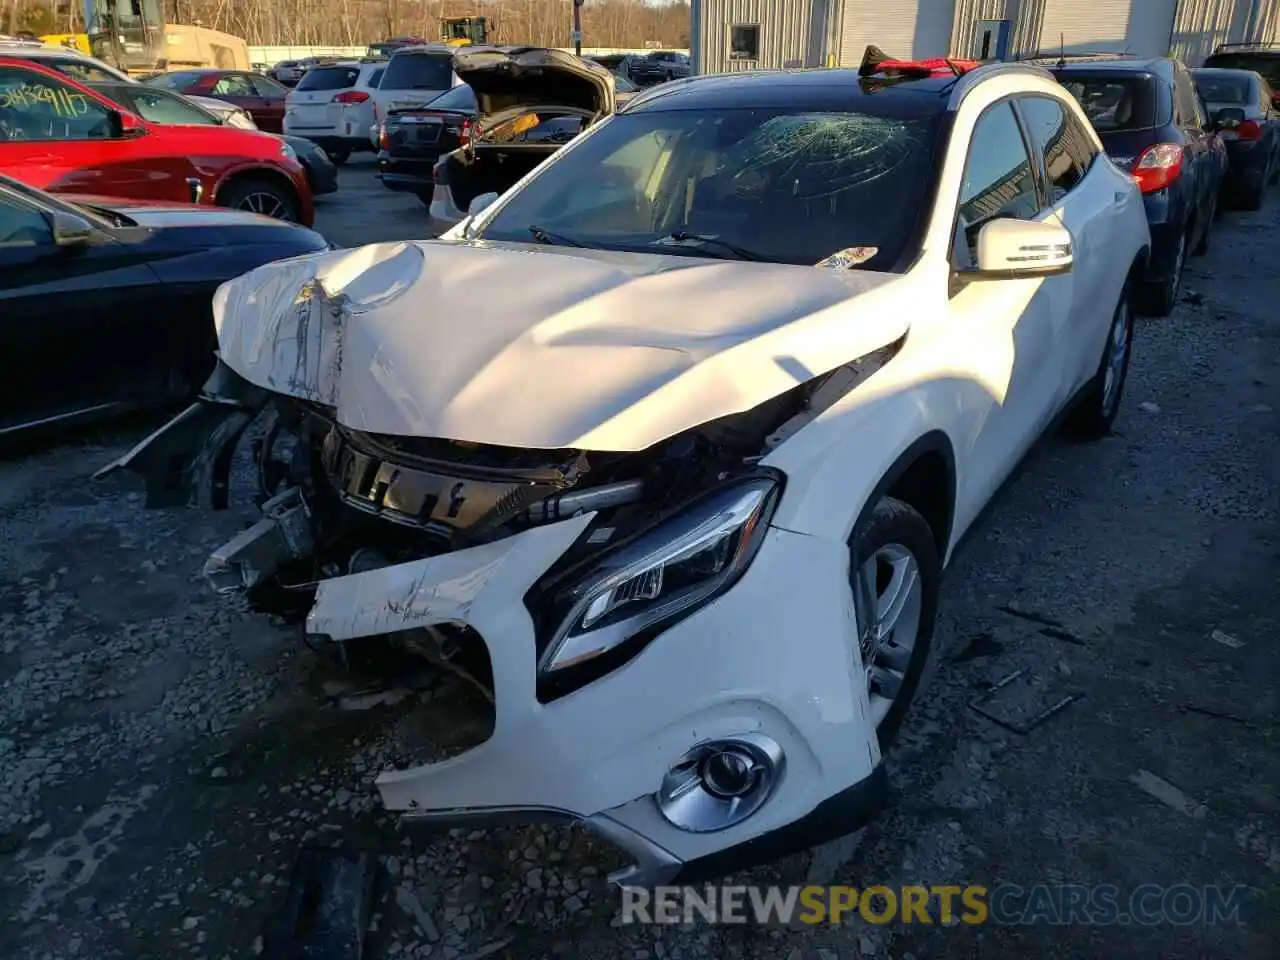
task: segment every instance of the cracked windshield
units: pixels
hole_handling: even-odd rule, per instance
[[[887,269],[900,258],[919,213],[922,193],[913,187],[927,180],[932,163],[934,121],[930,118],[899,118],[847,112],[800,112],[772,109],[744,109],[715,112],[675,111],[619,115],[510,199],[479,233],[484,239],[528,241],[535,225],[540,240],[602,248],[699,255],[813,265],[849,248],[875,249],[849,261],[868,269]],[[902,198],[886,207],[885,197]]]

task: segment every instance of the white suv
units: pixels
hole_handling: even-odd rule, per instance
[[[384,806],[419,821],[563,816],[627,849],[637,865],[614,879],[637,886],[695,881],[859,829],[885,800],[888,751],[935,653],[932,641],[944,571],[959,541],[1040,436],[1061,421],[1082,439],[1105,436],[1119,411],[1134,329],[1130,301],[1151,247],[1142,195],[1108,157],[1080,106],[1048,71],[1022,63],[985,65],[970,72],[869,68],[699,77],[658,87],[565,145],[445,239],[328,252],[264,266],[221,287],[213,300],[221,362],[201,401],[114,465],[151,474],[154,496],[203,503],[225,496],[232,440],[261,412],[285,436],[279,453],[261,444],[263,519],[212,554],[204,569],[214,585],[286,611],[302,597],[312,643],[397,642],[475,688],[476,736],[448,758],[379,774]],[[177,475],[203,489],[174,490]]]
[[[386,119],[390,111],[424,105],[460,83],[452,68],[452,60],[456,49],[445,44],[438,43],[397,49],[386,64],[386,69],[374,95],[374,115],[368,133],[375,145],[377,125]]]
[[[307,71],[287,96],[283,130],[285,134],[304,137],[320,145],[335,163],[344,163],[353,151],[370,151],[369,129],[374,121],[374,97],[386,66],[385,60],[365,62],[350,61],[315,66]]]

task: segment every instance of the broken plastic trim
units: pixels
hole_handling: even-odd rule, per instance
[[[93,479],[99,480],[121,470],[141,475],[146,483],[146,507],[151,508],[195,506],[222,511],[228,507],[231,458],[242,435],[259,411],[267,404],[270,394],[241,377],[220,360],[203,387],[198,400],[119,458],[93,474]]]

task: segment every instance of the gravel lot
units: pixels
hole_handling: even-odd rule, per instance
[[[348,841],[379,854],[386,869],[369,957],[777,958],[838,957],[1272,957],[1280,934],[1280,710],[1278,485],[1280,477],[1280,277],[1272,268],[1280,235],[1280,196],[1265,211],[1224,216],[1207,257],[1193,262],[1183,303],[1169,319],[1141,323],[1118,434],[1093,447],[1046,440],[975,532],[949,573],[938,635],[948,655],[913,714],[894,762],[895,806],[863,835],[755,872],[743,881],[897,883],[1249,884],[1268,894],[1244,925],[1173,927],[838,927],[797,930],[616,927],[617,899],[602,880],[619,858],[574,831],[537,828],[410,836],[379,812],[370,780],[386,764],[443,744],[451,691],[441,687],[364,709],[340,709],[343,675],[286,633],[209,592],[196,575],[207,552],[239,528],[245,513],[145,512],[138,492],[87,477],[141,435],[149,423],[116,424],[0,464],[0,955],[9,958],[240,958],[261,949],[261,924],[277,909],[299,844]],[[426,211],[414,197],[389,194],[373,179],[368,159],[344,167],[340,194],[320,200],[318,229],[341,244],[425,236]],[[968,706],[978,689],[1021,668],[1037,703],[1085,695],[1026,737],[1001,729]],[[1178,810],[1133,783],[1143,770],[1176,786],[1188,801]]]

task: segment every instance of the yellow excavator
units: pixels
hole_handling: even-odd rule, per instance
[[[440,40],[452,46],[461,46],[473,44],[482,45],[488,42],[488,28],[487,17],[466,16],[464,17],[441,17],[440,22]]]
[[[82,34],[57,34],[40,37],[44,42],[66,46],[97,58],[131,75],[144,75],[160,71],[199,67],[218,67],[226,69],[250,69],[247,44],[238,37],[198,26],[166,23],[157,0],[84,0],[83,10],[86,32]]]

